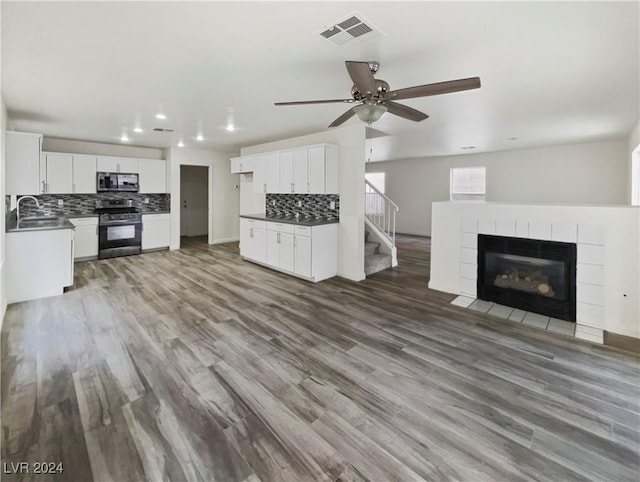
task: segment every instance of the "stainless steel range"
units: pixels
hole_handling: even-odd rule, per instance
[[[141,238],[142,230],[141,213],[136,210],[133,200],[97,200],[95,209],[99,216],[99,259],[137,254],[141,253]]]

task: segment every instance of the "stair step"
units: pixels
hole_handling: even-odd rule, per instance
[[[365,242],[365,254],[366,256],[376,254],[380,253],[379,252],[380,243],[370,242]]]
[[[373,254],[365,256],[365,273],[367,276],[374,273],[390,268],[391,268],[392,260],[391,255],[383,254]]]

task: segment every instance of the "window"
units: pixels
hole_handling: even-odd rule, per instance
[[[385,172],[371,172],[369,173],[365,173],[365,179],[369,182],[382,193],[385,193]]]
[[[484,200],[486,192],[486,167],[466,167],[464,168],[451,168],[450,173],[450,200]]]

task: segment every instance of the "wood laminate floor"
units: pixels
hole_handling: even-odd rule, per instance
[[[430,247],[426,239],[403,237],[399,243],[400,266],[355,284],[338,278],[314,285],[240,260],[236,243],[213,246],[184,239],[182,250],[76,264],[75,288],[59,297],[10,305],[2,328],[2,480],[188,481],[417,480],[638,480],[640,439],[638,359],[623,353],[478,314],[448,304],[453,296],[426,289]],[[63,462],[62,475],[10,474],[13,462]]]

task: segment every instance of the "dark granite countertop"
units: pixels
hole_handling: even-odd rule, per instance
[[[339,219],[334,219],[330,220],[326,219],[306,218],[296,218],[293,216],[270,216],[263,213],[258,214],[243,214],[239,216],[243,218],[253,219],[274,222],[304,226],[316,226],[339,223]]]
[[[49,219],[44,219],[44,217],[40,217],[36,220],[23,219],[18,223],[15,216],[11,216],[6,226],[6,233],[14,233],[34,231],[41,231],[67,229],[75,229],[74,225],[66,218],[53,216],[47,217]]]
[[[158,211],[145,211],[141,212],[142,215],[159,214],[170,214],[170,211],[166,210],[162,210]]]
[[[90,213],[70,214],[65,214],[64,217],[69,218],[81,218],[94,217],[98,217],[99,215],[97,213],[93,212],[94,213]]]

